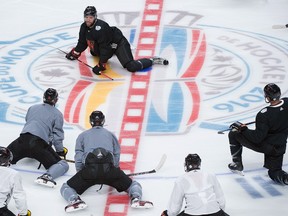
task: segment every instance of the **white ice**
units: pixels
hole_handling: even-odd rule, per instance
[[[229,172],[227,165],[231,160],[227,135],[217,135],[217,128],[201,128],[202,123],[212,123],[216,121],[218,125],[221,117],[223,127],[233,120],[252,121],[258,110],[265,105],[264,101],[249,105],[249,113],[239,112],[239,120],[236,116],[229,118],[222,112],[211,110],[211,104],[202,102],[198,119],[191,129],[178,135],[149,135],[143,132],[141,136],[135,168],[136,172],[149,170],[155,167],[164,153],[168,156],[165,165],[155,174],[133,177],[143,185],[143,198],[154,202],[154,208],[147,210],[128,209],[127,215],[159,215],[166,209],[175,178],[184,172],[183,165],[185,156],[189,153],[198,153],[202,159],[202,169],[216,174],[223,188],[227,202],[225,211],[233,216],[250,216],[254,215],[269,216],[286,216],[288,212],[287,202],[288,192],[288,187],[273,183],[267,175],[267,170],[263,168],[263,155],[244,149],[243,158],[245,169],[245,176],[241,177]],[[232,30],[239,30],[243,33],[250,33],[259,39],[264,36],[282,43],[283,47],[277,46],[283,52],[277,56],[282,62],[287,62],[288,46],[288,29],[275,30],[270,27],[275,24],[287,24],[288,0],[164,0],[162,23],[170,21],[172,17],[167,11],[185,11],[191,13],[199,14],[203,16],[195,25],[196,28],[205,29],[207,45],[211,46],[207,50],[208,54],[203,67],[211,63],[208,58],[212,58],[211,47],[217,44],[217,36],[223,36],[221,31],[225,32],[225,36],[231,39],[237,34]],[[34,33],[72,23],[82,22],[83,11],[87,5],[95,5],[99,13],[125,11],[142,13],[145,4],[145,0],[109,0],[103,1],[51,0],[47,1],[27,0],[0,0],[0,58],[7,54],[7,50],[26,36],[33,37]],[[31,159],[25,159],[11,167],[19,170],[23,179],[23,185],[27,194],[27,202],[33,216],[62,216],[66,215],[93,216],[103,215],[109,188],[104,186],[101,191],[96,192],[99,186],[92,187],[80,197],[89,205],[85,210],[69,214],[64,212],[64,208],[67,203],[60,195],[60,186],[76,172],[72,163],[66,175],[57,179],[57,187],[53,189],[42,187],[35,184],[34,180],[45,171],[43,167],[37,171],[38,162]],[[261,71],[253,70],[259,62],[239,48],[239,53],[247,63],[251,69],[248,81],[237,91],[228,97],[238,98],[243,92],[259,82]],[[23,126],[0,122],[1,134],[1,145],[6,146],[17,138]],[[11,65],[11,76],[21,77],[13,84],[21,86],[25,83],[34,82],[33,78],[25,76],[29,65],[33,58],[15,65]],[[103,104],[105,110],[117,109],[112,116],[107,116],[107,128],[119,135],[124,106],[115,105],[108,108]],[[73,159],[74,144],[78,134],[83,130],[79,127],[73,126],[66,123],[64,145],[69,148],[68,158]],[[170,79],[171,72],[176,66],[175,60],[168,50],[166,54],[171,57],[169,66],[163,70],[161,66],[156,66],[152,73],[152,78],[163,79]],[[1,102],[7,102],[20,110],[22,115],[28,107],[20,105],[15,98],[5,96],[3,86],[5,82],[2,78],[4,69],[0,64]],[[165,89],[170,90],[169,82],[161,83],[161,90],[154,87],[149,89],[156,95],[165,96]],[[129,73],[122,69],[117,59],[113,58],[110,65],[121,71],[122,78],[129,77]],[[30,84],[24,87],[35,95],[41,96],[44,92]],[[283,72],[284,79],[279,83],[287,97],[287,70]],[[47,47],[39,50],[33,54],[39,56],[54,51]],[[64,112],[65,97],[61,97],[60,91],[59,109]],[[287,155],[285,155],[283,169],[288,170]],[[65,44],[65,50],[78,42],[76,38],[73,43]],[[12,211],[16,213],[15,205],[12,200],[9,206]],[[225,101],[225,95],[217,101],[213,100],[215,104]],[[72,73],[78,80],[77,70],[74,66]],[[78,32],[78,27],[71,31],[77,38]],[[61,61],[66,62],[63,56],[55,51]],[[157,107],[164,110],[161,117],[165,118],[166,111],[164,107]],[[107,17],[106,22],[113,24],[114,20]],[[168,76],[155,75],[158,70]],[[205,71],[201,71],[199,79],[205,77]],[[205,86],[200,86],[200,95],[205,90]],[[127,101],[125,97],[119,93],[120,100]],[[112,210],[119,211],[119,207],[115,206]],[[277,47],[266,43],[266,47]],[[135,42],[131,48],[137,49]],[[113,104],[110,99],[106,103]],[[163,91],[162,95],[158,91]],[[250,190],[247,185],[251,186]]]

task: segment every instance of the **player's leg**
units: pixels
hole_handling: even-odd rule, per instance
[[[68,171],[69,167],[68,163],[64,160],[62,160],[58,154],[54,151],[52,147],[43,140],[40,138],[38,138],[34,140],[33,146],[34,146],[31,150],[31,157],[34,158],[40,162],[47,170],[43,175],[37,178],[36,183],[47,186],[52,187],[56,186],[56,182],[53,180],[63,175]]]
[[[10,144],[9,144],[7,148],[11,151],[13,155],[13,159],[11,163],[14,164],[15,164],[20,160],[26,157],[29,157],[30,153],[30,144],[29,146],[31,136],[33,135],[29,134],[21,134],[19,137]]]
[[[14,216],[16,215],[12,213],[7,207],[7,206],[0,208],[0,215],[3,216]]]
[[[269,177],[274,181],[278,183],[288,185],[288,173],[282,170],[283,159],[283,155],[278,156],[274,156],[268,155],[265,154],[264,165],[265,168],[269,169],[268,172]]]
[[[230,147],[230,152],[232,157],[232,161],[234,161],[228,165],[229,169],[232,171],[238,171],[242,172],[244,168],[243,169],[242,156],[243,147],[242,145],[238,140],[239,137],[239,133],[238,132],[230,131],[228,135]]]
[[[116,51],[115,49],[115,54],[123,67],[127,69],[128,71],[133,72],[139,71],[141,70],[152,66],[153,62],[151,59],[147,58],[140,59],[138,60],[134,60],[134,58],[132,54],[130,45],[126,38],[123,38],[118,44]]]

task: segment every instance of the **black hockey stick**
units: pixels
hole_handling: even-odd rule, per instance
[[[77,58],[76,59],[77,61],[92,69],[94,68],[81,60]],[[68,53],[64,51],[59,48],[51,46],[48,47],[50,47],[58,50],[63,53],[67,55]],[[103,73],[100,74],[111,80],[115,80],[114,79]]]
[[[224,132],[232,130],[231,128],[229,128],[216,132],[219,134],[224,134]],[[254,121],[246,123],[242,123],[245,125],[255,124],[254,123],[256,122]]]
[[[148,171],[140,172],[136,173],[132,173],[126,175],[128,176],[132,176],[143,175],[148,174],[155,173],[162,167],[166,160],[167,156],[168,155],[164,154],[163,155],[160,161],[156,167],[155,169]],[[73,160],[65,159],[66,161],[71,163],[75,163],[75,161]]]

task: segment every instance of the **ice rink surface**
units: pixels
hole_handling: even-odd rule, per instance
[[[136,210],[128,207],[127,196],[105,186],[98,192],[99,186],[92,187],[80,197],[89,205],[85,210],[69,214],[64,212],[66,201],[60,196],[60,188],[75,172],[74,164],[70,164],[70,168],[66,175],[57,179],[57,187],[52,189],[35,185],[34,180],[45,171],[43,167],[38,170],[38,162],[31,159],[25,159],[11,167],[20,171],[27,194],[27,201],[33,216],[58,216],[71,215],[75,216],[126,215],[159,215],[166,208],[175,179],[184,172],[183,164],[185,156],[189,153],[198,153],[202,159],[202,169],[216,174],[223,188],[227,202],[225,211],[232,216],[272,215],[283,216],[288,215],[288,187],[273,183],[267,175],[267,170],[263,168],[263,155],[244,149],[243,156],[245,177],[230,173],[227,167],[231,160],[227,134],[221,135],[216,132],[224,129],[235,121],[248,122],[253,121],[256,114],[265,105],[262,89],[268,82],[275,82],[281,87],[283,96],[288,96],[287,29],[272,29],[272,25],[287,23],[288,0],[146,0],[67,1],[61,0],[40,1],[32,0],[0,0],[0,111],[1,145],[6,146],[17,138],[23,126],[25,114],[29,106],[42,102],[42,94],[49,86],[59,90],[59,101],[57,106],[65,116],[65,136],[64,145],[69,149],[68,158],[73,160],[75,141],[79,133],[89,128],[88,117],[91,111],[97,109],[102,110],[106,116],[106,128],[114,132],[119,139],[122,147],[121,166],[126,172],[139,172],[153,169],[158,163],[163,154],[167,154],[167,159],[163,167],[154,174],[133,177],[143,185],[143,199],[154,201],[154,208],[147,210]],[[132,50],[135,57],[154,55],[160,55],[170,60],[169,66],[154,66],[152,70],[144,72],[138,72],[133,76],[122,67],[115,56],[109,60],[109,69],[104,73],[115,79],[112,81],[102,76],[97,77],[91,73],[90,69],[78,62],[69,62],[57,48],[66,52],[76,45],[79,27],[83,19],[83,12],[87,5],[94,5],[97,9],[99,18],[119,27],[132,44]],[[80,58],[92,66],[98,62],[86,52]],[[285,154],[283,170],[288,170],[288,158]],[[9,206],[16,213],[15,205],[12,200]]]

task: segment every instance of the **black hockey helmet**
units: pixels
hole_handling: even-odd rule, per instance
[[[13,154],[12,153],[9,149],[4,147],[0,147],[0,166],[9,166],[13,158]]]
[[[268,102],[272,101],[279,100],[281,95],[281,91],[279,87],[275,84],[274,83],[271,83],[267,84],[264,88],[264,92],[265,100]]]
[[[188,172],[195,169],[200,169],[201,163],[201,159],[198,154],[188,154],[185,159],[184,168],[185,168],[185,172]]]
[[[57,104],[58,98],[58,92],[56,90],[52,88],[48,88],[44,93],[43,98],[43,102],[51,105],[55,106],[56,102]]]
[[[97,18],[97,11],[95,7],[93,6],[87,6],[85,10],[84,11],[84,17],[88,16],[92,16],[96,18]]]
[[[97,126],[103,126],[105,122],[105,115],[100,111],[93,111],[90,116],[90,123],[92,127]]]

